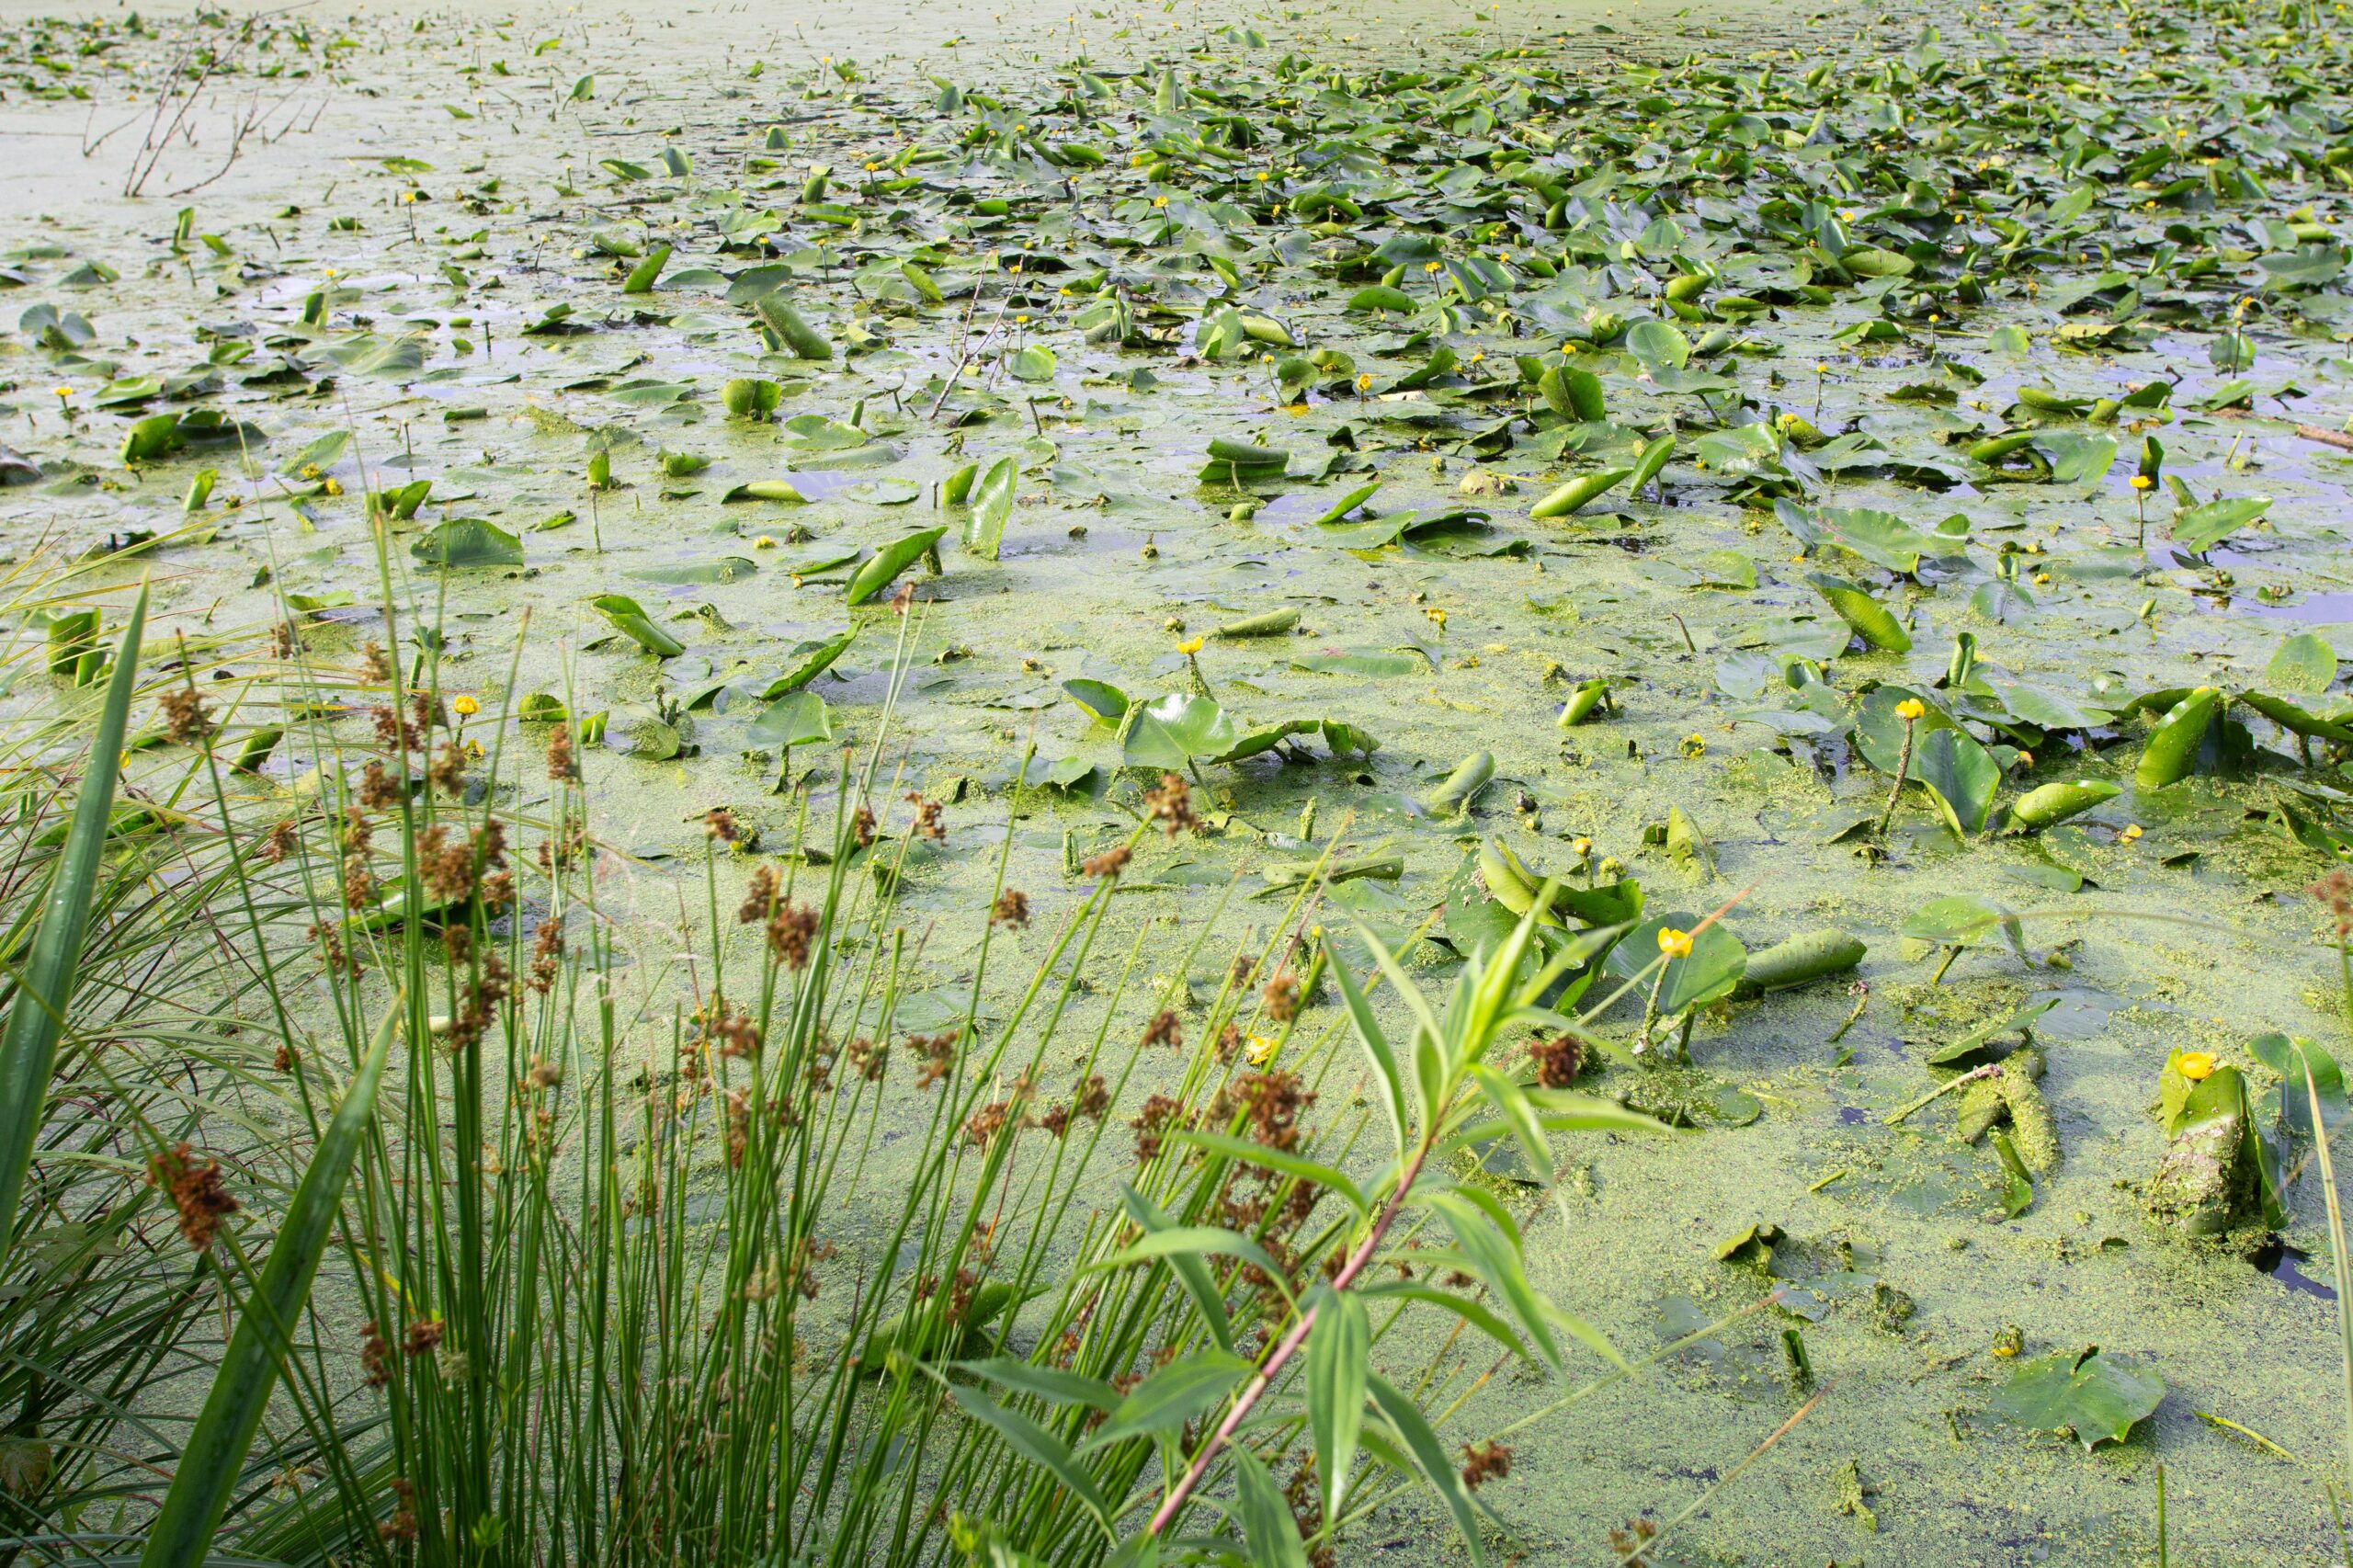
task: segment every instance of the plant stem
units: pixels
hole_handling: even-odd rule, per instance
[[[1934,1100],[1960,1086],[1995,1075],[1999,1070],[1999,1063],[1979,1067],[1958,1076],[1916,1097],[1882,1119],[1883,1125],[1895,1126]]]
[[[2314,1152],[2319,1165],[2326,1208],[2341,1336],[2348,1473],[2353,1475],[2353,1299],[2347,1299],[2347,1252],[2345,1221],[2329,1152],[2329,1137],[2309,1059],[2298,1052],[2303,1067],[2314,1138]]]
[[[1222,1422],[1196,1455],[1186,1472],[1155,1512],[1145,1531],[1148,1536],[1158,1536],[1176,1517],[1189,1494],[1199,1483],[1219,1449],[1231,1438],[1271,1385],[1275,1376],[1304,1343],[1315,1322],[1316,1309],[1310,1306],[1301,1316],[1231,1407]],[[1427,1134],[1401,1172],[1396,1189],[1367,1235],[1331,1281],[1335,1292],[1345,1290],[1367,1265],[1405,1202],[1433,1144]]]
[[[1907,718],[1899,762],[1899,767],[1874,832],[1875,836],[1883,837],[1887,831],[1903,788],[1907,779],[1909,764],[1913,755],[1916,721]]]

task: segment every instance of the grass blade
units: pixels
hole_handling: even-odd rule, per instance
[[[74,812],[30,959],[17,989],[0,1047],[0,1261],[5,1261],[12,1239],[23,1186],[40,1134],[55,1053],[79,965],[93,892],[101,867],[137,673],[138,653],[147,605],[147,591],[142,585],[123,632]]]
[[[401,1006],[397,1000],[387,1011],[365,1060],[322,1137],[235,1329],[140,1559],[141,1568],[169,1568],[202,1562],[221,1522],[289,1349],[289,1328],[305,1303],[317,1268],[331,1237],[346,1184],[372,1112]]]

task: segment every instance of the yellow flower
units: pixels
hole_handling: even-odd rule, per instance
[[[330,496],[340,495],[343,492],[343,487],[336,479],[330,477],[324,482],[324,493]]]
[[[1444,627],[1449,614],[1444,608],[1433,607],[1426,610],[1426,616],[1442,631]]]
[[[1430,274],[1434,274],[1441,270],[1441,263],[1435,261],[1431,261],[1425,264],[1425,272]]]
[[[70,386],[62,385],[53,389],[53,393],[62,400],[70,399],[74,393],[74,389]]]
[[[1671,927],[1662,927],[1656,936],[1661,953],[1670,959],[1685,959],[1690,955],[1693,946],[1693,937],[1689,932]]]
[[[1826,362],[1817,362],[1815,368],[1818,374],[1826,374],[1828,367]]]
[[[2140,824],[2134,824],[2127,826],[2119,835],[2119,843],[2131,844],[2137,841],[2143,836],[2143,831]]]
[[[1682,754],[1687,757],[1696,758],[1704,755],[1707,748],[1707,743],[1704,736],[1695,733],[1685,737],[1681,744]]]
[[[1908,723],[1915,722],[1925,716],[1927,710],[1924,702],[1915,697],[1901,700],[1895,710],[1897,716]]]
[[[1253,1066],[1263,1066],[1274,1057],[1279,1043],[1276,1039],[1261,1035],[1254,1034],[1247,1037],[1245,1054]]]
[[[1356,380],[1356,389],[1360,392],[1368,390],[1372,383],[1372,378],[1370,373],[1360,373]]]
[[[1579,837],[1573,841],[1571,848],[1581,859],[1590,856],[1593,846],[1592,841],[1586,837]]]
[[[755,544],[756,549],[773,549],[777,547],[777,542],[772,537],[762,535],[756,538]]]
[[[451,705],[452,710],[460,717],[472,717],[480,712],[480,702],[472,695],[460,695],[453,699]]]
[[[2176,1062],[2176,1068],[2183,1077],[2194,1082],[2202,1081],[2211,1076],[2218,1064],[2213,1053],[2200,1051],[2183,1052]]]
[[[1165,195],[1154,197],[1153,204],[1155,208],[1164,209],[1167,206],[1168,199]]]
[[[2131,487],[2137,491],[2144,491],[2153,488],[2154,481],[2146,475],[2134,474],[2130,481]]]
[[[1198,653],[1204,646],[1204,638],[1199,635],[1178,642],[1177,650],[1181,654],[1190,657]]]

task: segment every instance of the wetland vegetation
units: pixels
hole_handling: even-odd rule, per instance
[[[0,1558],[10,1563],[539,1564],[1398,1562],[2353,1564],[2353,1307],[2332,1156],[2353,1042],[2353,40],[2339,5],[1833,6],[1814,13],[1173,3],[987,15],[325,8],[0,13]]]

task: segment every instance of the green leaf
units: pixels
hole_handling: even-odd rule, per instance
[[[964,527],[963,542],[967,550],[994,561],[999,557],[1004,533],[1016,504],[1018,472],[1017,459],[1008,455],[995,461],[979,479],[972,493],[972,507]]]
[[[1117,726],[1122,722],[1131,706],[1129,698],[1118,688],[1101,681],[1082,678],[1064,682],[1062,688],[1071,700],[1099,725]]]
[[[140,1568],[180,1568],[203,1562],[233,1495],[306,1304],[319,1263],[335,1233],[348,1175],[373,1112],[396,1024],[403,1016],[402,998],[395,996],[332,1120],[324,1131],[219,1364],[210,1392],[185,1446],[167,1493],[148,1530]]]
[[[834,665],[854,641],[857,632],[854,628],[821,641],[803,642],[794,647],[790,654],[796,661],[786,672],[768,684],[760,693],[762,699],[769,701],[803,688]]]
[[[1448,1506],[1473,1565],[1483,1568],[1487,1561],[1472,1501],[1442,1442],[1414,1402],[1378,1375],[1368,1374],[1368,1387],[1374,1403],[1398,1436],[1425,1481]]]
[[[1691,343],[1679,329],[1665,322],[1652,320],[1638,323],[1627,332],[1625,342],[1626,350],[1652,370],[1663,367],[1679,369],[1688,365],[1692,354]]]
[[[2177,543],[2192,552],[2202,552],[2264,514],[2273,503],[2269,497],[2245,497],[2204,503],[2177,511],[2172,525],[2172,537]]]
[[[974,1391],[960,1387],[951,1391],[958,1406],[994,1429],[1017,1454],[1048,1471],[1086,1507],[1108,1538],[1113,1535],[1108,1509],[1088,1471],[1076,1461],[1067,1446],[1055,1435],[1028,1416],[988,1399]]]
[[[1090,1272],[1115,1269],[1166,1257],[1219,1256],[1235,1257],[1256,1267],[1279,1281],[1285,1272],[1258,1243],[1238,1232],[1222,1227],[1175,1225],[1165,1229],[1150,1232],[1131,1245],[1088,1267]]]
[[[607,594],[591,600],[591,604],[618,630],[658,658],[673,657],[684,652],[684,645],[651,619],[643,609],[633,598],[620,594]]]
[[[0,1045],[0,1262],[8,1256],[14,1227],[23,1219],[18,1201],[40,1136],[58,1041],[72,1005],[93,895],[102,866],[130,711],[137,682],[140,648],[149,596],[143,583],[119,642],[109,685],[95,728],[73,818],[35,928],[31,954],[17,981]]]
[[[2006,1219],[2016,1219],[2031,1206],[2034,1191],[2031,1176],[2009,1136],[1996,1130],[1992,1135],[1992,1141],[2004,1171],[2005,1182],[2004,1213]]]
[[[1182,1142],[1242,1163],[1292,1176],[1319,1188],[1336,1193],[1370,1219],[1372,1206],[1365,1192],[1343,1172],[1306,1157],[1222,1133],[1174,1128],[1164,1135],[1170,1141]]]
[[[455,569],[521,567],[526,562],[519,537],[481,518],[452,518],[411,543],[411,555],[423,563]]]
[[[1335,953],[1329,960],[1358,1040],[1374,1069],[1374,1087],[1379,1091],[1383,1111],[1390,1124],[1397,1151],[1403,1155],[1406,1142],[1402,1085],[1394,1052],[1374,1017],[1369,1002],[1345,962]]]
[[[1027,382],[1051,382],[1054,377],[1057,362],[1051,350],[1042,346],[1031,345],[1017,351],[1007,363],[1007,372],[1013,379]]]
[[[1559,1370],[1563,1358],[1542,1305],[1531,1283],[1528,1280],[1517,1234],[1508,1230],[1509,1219],[1485,1194],[1473,1187],[1414,1192],[1414,1201],[1444,1216],[1463,1256],[1512,1316],[1548,1366]]]
[[[1874,648],[1900,653],[1909,652],[1912,641],[1893,614],[1872,596],[1850,581],[1825,574],[1809,574],[1806,579],[1848,625]]]
[[[1186,1355],[1155,1371],[1126,1397],[1077,1450],[1083,1454],[1133,1437],[1171,1431],[1221,1405],[1236,1384],[1254,1370],[1252,1363],[1230,1352],[1212,1350]]]
[[[934,551],[948,530],[945,524],[904,536],[887,545],[860,567],[847,586],[847,602],[853,606],[863,604],[879,593],[916,560]]]
[[[1264,1464],[1249,1448],[1236,1444],[1230,1449],[1236,1483],[1236,1515],[1242,1526],[1252,1568],[1308,1568],[1308,1560],[1293,1513]]]
[[[1938,727],[1915,739],[1915,773],[1938,803],[1955,836],[1964,837],[1982,833],[1990,815],[2002,774],[1998,764],[1983,745],[1961,729]]]
[[[779,409],[783,391],[777,381],[755,378],[740,378],[728,381],[722,388],[722,402],[726,414],[738,418],[763,419]]]
[[[1692,935],[1692,950],[1688,956],[1667,960],[1658,994],[1661,1016],[1674,1017],[1729,995],[1745,972],[1745,946],[1720,922]],[[1609,951],[1602,966],[1609,974],[1627,979],[1642,972],[1661,952],[1659,932],[1668,928],[1689,932],[1699,924],[1699,916],[1677,913],[1643,920]]]
[[[1028,1394],[1056,1403],[1084,1404],[1108,1413],[1118,1406],[1121,1398],[1109,1383],[1052,1367],[1040,1367],[1009,1357],[998,1357],[952,1364],[955,1369],[1014,1392]]]
[[[2330,644],[2316,633],[2305,632],[2287,637],[2273,653],[2266,667],[2266,684],[2275,691],[2298,695],[2317,695],[2326,692],[2336,677],[2337,657]]]
[[[1196,1306],[1211,1336],[1219,1348],[1230,1352],[1234,1349],[1233,1333],[1223,1297],[1204,1262],[1197,1254],[1182,1252],[1171,1256],[1168,1260],[1179,1281]],[[1164,1233],[1176,1226],[1176,1221],[1132,1187],[1122,1184],[1122,1206],[1129,1218],[1148,1234]]]
[[[833,738],[826,705],[819,695],[804,689],[791,691],[765,707],[750,724],[745,737],[753,745],[783,749],[829,741]]]
[[[1129,766],[1180,770],[1198,758],[1216,758],[1233,750],[1241,738],[1232,718],[1211,699],[1176,692],[1146,704],[1131,720],[1123,743],[1123,762]]]
[[[2154,1413],[2166,1391],[2164,1379],[2153,1371],[2143,1373],[2103,1355],[2094,1346],[2079,1352],[2062,1352],[2019,1365],[1993,1397],[1989,1409],[1997,1418],[2038,1430],[2071,1432],[2087,1452],[2102,1441],[2122,1441],[2135,1424]]]
[[[1369,1315],[1360,1297],[1319,1285],[1315,1324],[1308,1338],[1307,1396],[1319,1480],[1323,1487],[1324,1517],[1336,1519],[1362,1428],[1371,1342]]]

